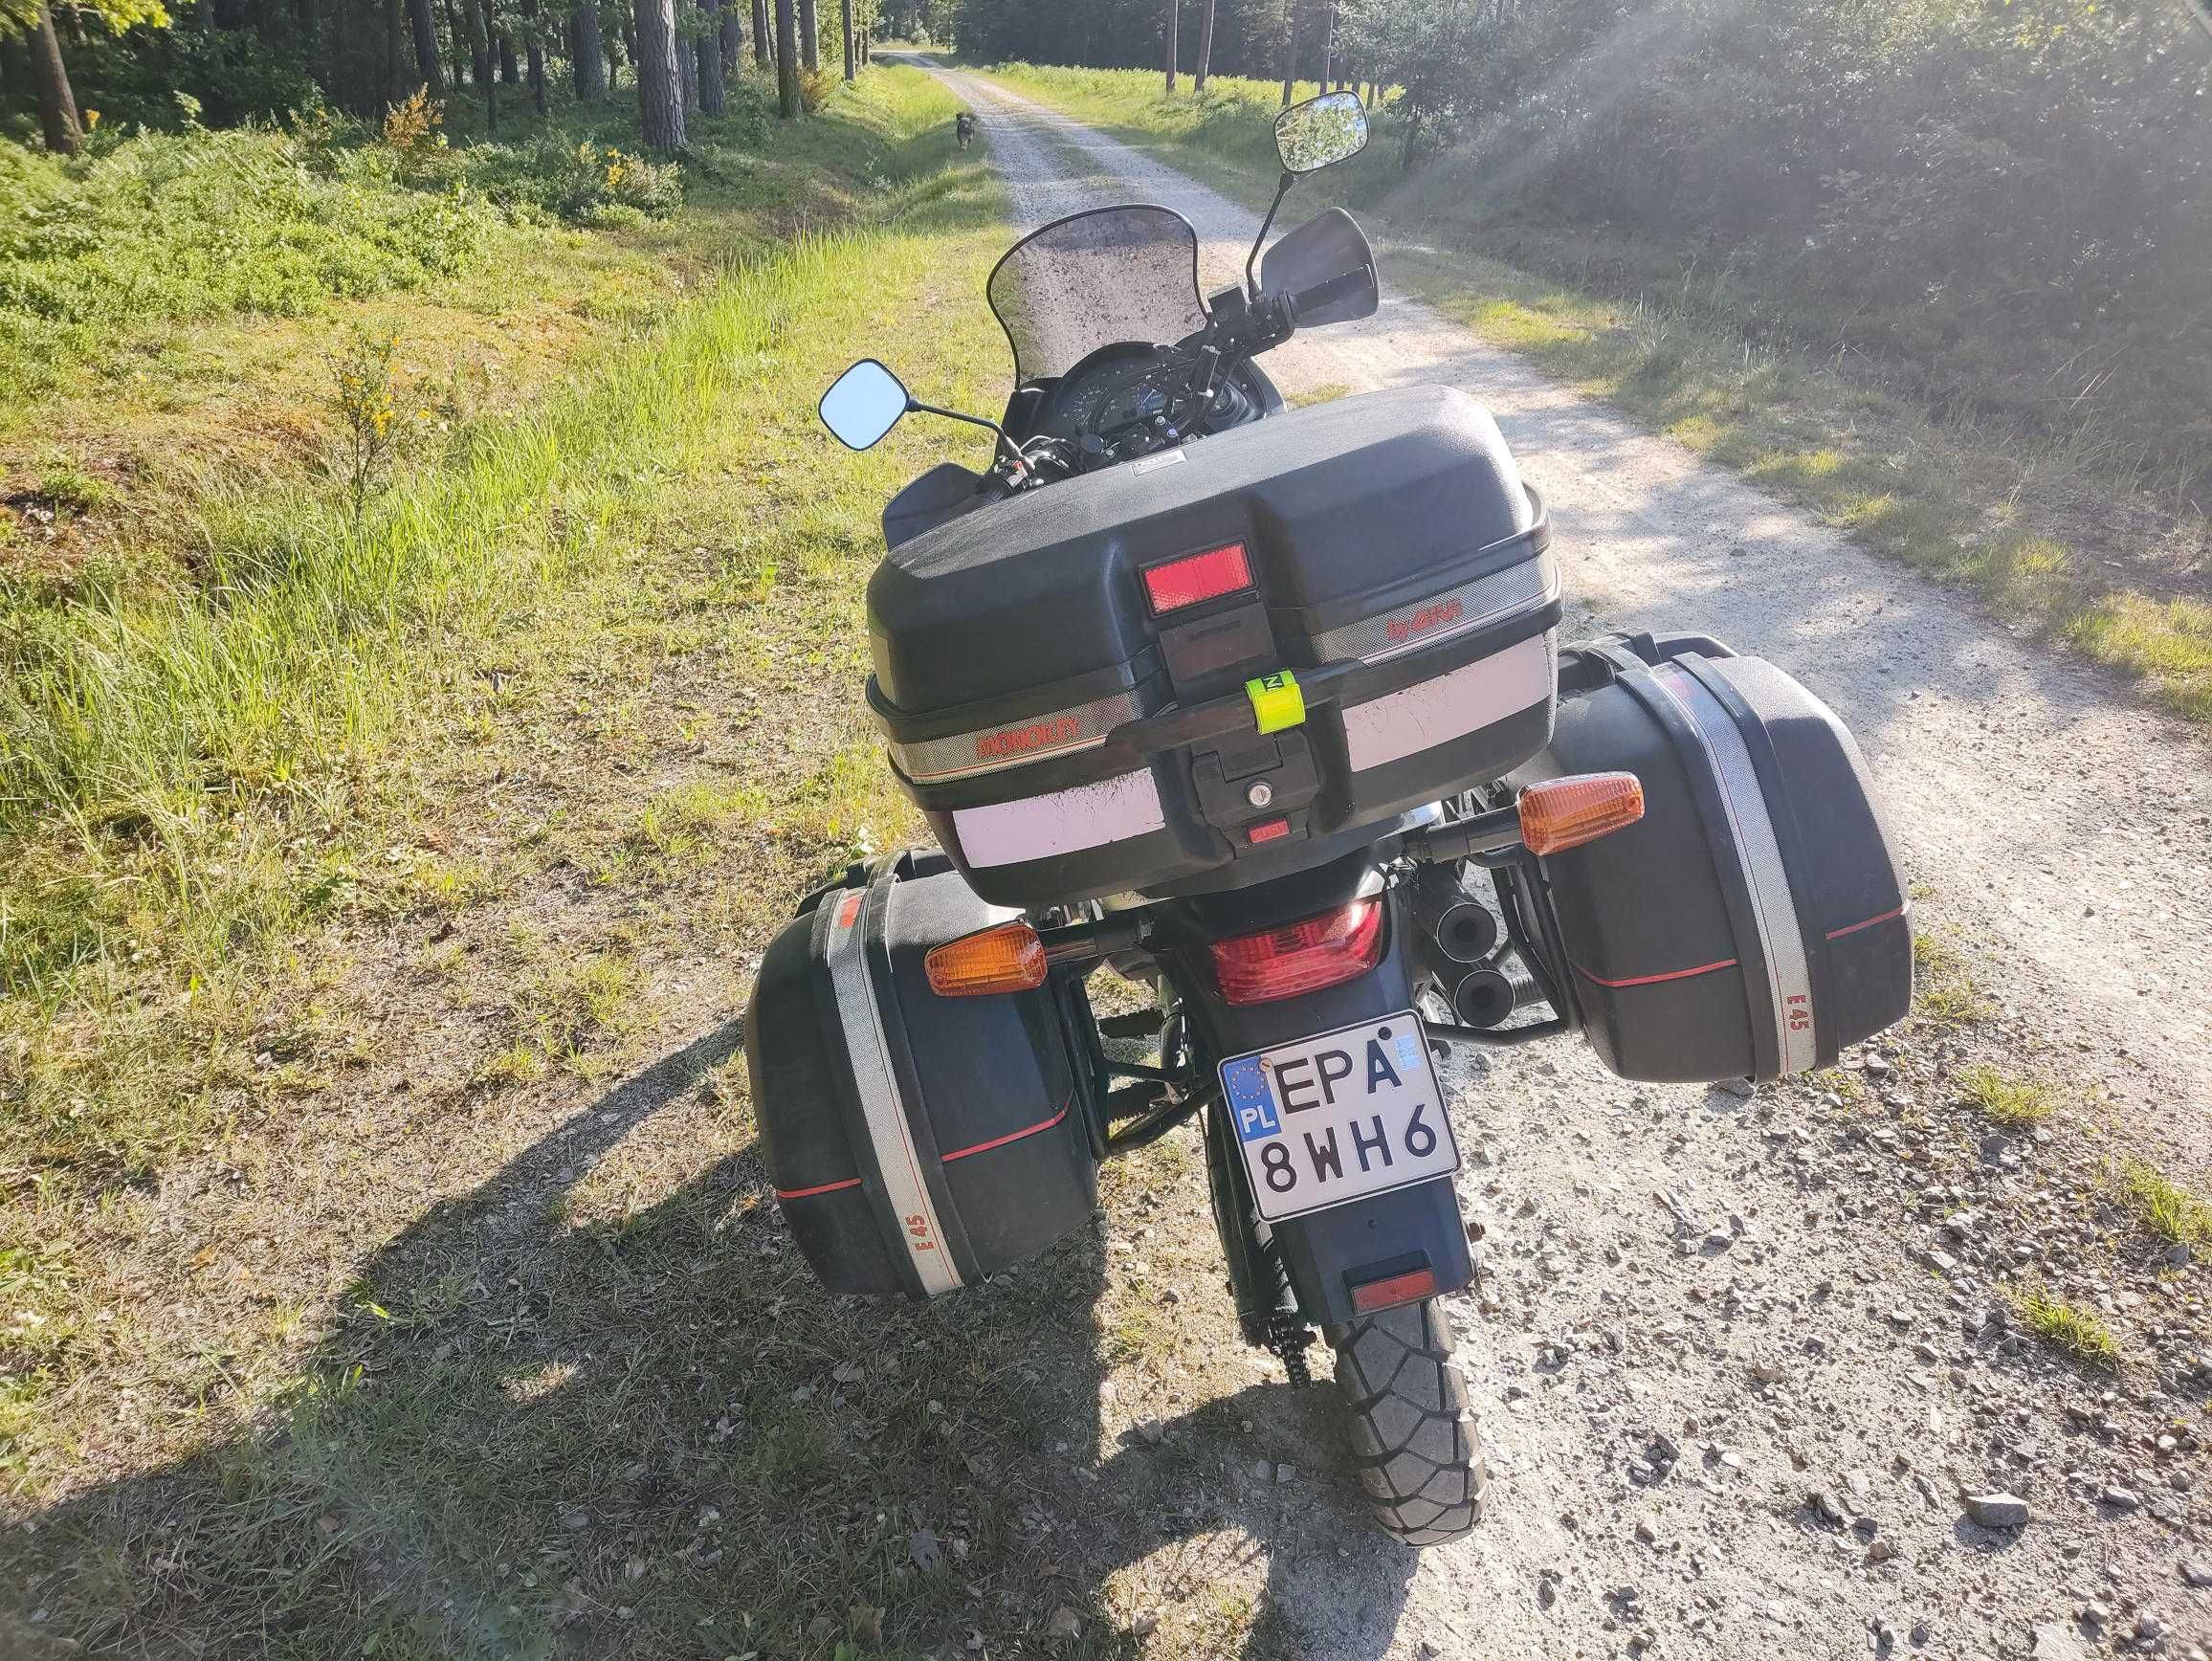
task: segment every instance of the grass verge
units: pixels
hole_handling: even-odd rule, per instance
[[[2114,485],[2132,474],[2124,452],[2090,431],[2069,445],[2020,443],[2012,434],[1932,416],[1923,406],[1885,390],[1879,365],[1759,343],[1730,324],[1730,297],[1603,233],[1470,223],[1438,174],[1399,174],[1385,138],[1356,162],[1314,178],[1300,193],[1301,212],[1335,202],[1355,210],[1388,241],[1389,276],[1475,332],[1847,533],[1875,551],[1978,593],[1996,612],[2138,679],[2154,700],[2194,721],[2212,724],[2212,596],[2201,574],[2212,527],[2199,509]],[[1166,160],[1255,208],[1265,207],[1277,174],[1269,127],[1280,96],[1276,83],[1215,78],[1203,100],[1168,95],[1149,72],[1063,69],[1017,63],[983,66],[994,79]]]
[[[823,291],[881,261],[917,277],[920,242],[800,234],[796,254],[761,257],[791,227],[760,203],[794,200],[813,177],[823,218],[893,209],[933,212],[940,239],[996,220],[973,170],[941,174],[933,139],[949,103],[931,82],[900,71],[841,97],[803,142],[782,135],[755,169],[786,177],[700,205],[694,230],[718,277],[704,299],[670,304],[601,366],[556,382],[523,417],[482,413],[354,509],[342,491],[310,475],[250,490],[232,479],[189,495],[189,545],[123,541],[63,585],[23,580],[0,586],[0,1189],[91,1187],[144,1176],[167,1150],[218,1136],[280,1100],[297,1017],[276,1008],[312,994],[320,969],[290,955],[292,941],[325,920],[467,903],[485,880],[482,857],[417,836],[426,753],[491,732],[550,643],[574,637],[633,574],[644,513],[705,457],[760,473],[785,522],[743,539],[713,599],[735,607],[808,574],[824,531],[830,548],[856,546],[885,459],[811,478],[811,440],[764,421],[768,400],[811,411],[814,390],[788,368],[790,332],[822,313]],[[808,459],[730,454],[739,419]]]

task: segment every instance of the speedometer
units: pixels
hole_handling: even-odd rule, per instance
[[[1058,400],[1051,425],[1073,437],[1093,433],[1106,435],[1120,428],[1165,411],[1169,403],[1165,394],[1144,379],[1155,365],[1149,356],[1136,361],[1101,365],[1079,378]]]

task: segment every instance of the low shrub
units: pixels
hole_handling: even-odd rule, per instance
[[[0,146],[0,390],[30,391],[50,384],[59,365],[118,345],[128,328],[154,320],[187,321],[244,312],[301,316],[331,299],[411,288],[468,267],[498,221],[494,210],[459,191],[433,193],[401,188],[394,156],[380,146],[347,145],[319,126],[302,137],[264,128],[140,135],[90,159],[70,163]]]

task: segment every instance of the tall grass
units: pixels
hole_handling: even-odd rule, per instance
[[[161,561],[121,558],[65,590],[0,586],[0,1173],[79,1163],[91,1174],[129,1173],[229,1114],[251,1072],[257,1004],[289,939],[375,885],[382,839],[404,811],[404,783],[421,745],[452,743],[459,718],[491,697],[477,671],[526,659],[532,639],[578,623],[636,558],[638,527],[665,514],[664,493],[709,451],[742,468],[746,444],[766,448],[764,399],[807,415],[816,389],[793,380],[796,344],[832,336],[841,316],[871,301],[852,280],[918,282],[930,268],[931,236],[919,229],[856,228],[794,236],[776,256],[753,261],[520,418],[479,421],[444,462],[400,479],[356,518],[344,503],[306,488],[227,492],[203,503],[185,566],[160,578]],[[947,119],[950,100],[918,77],[896,76],[868,95],[887,131],[910,133]],[[932,180],[900,191],[890,174],[899,158],[876,144],[878,204],[930,200],[937,230],[973,209]]]

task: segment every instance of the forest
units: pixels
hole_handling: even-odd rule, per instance
[[[189,0],[174,15],[158,0],[101,0],[83,6],[0,0],[0,135],[37,136],[48,150],[74,155],[98,129],[280,122],[319,111],[377,120],[419,91],[431,100],[454,92],[471,95],[487,134],[497,136],[503,103],[543,116],[560,82],[577,104],[597,104],[631,88],[647,146],[670,154],[684,145],[686,114],[720,117],[744,53],[776,78],[781,113],[788,119],[827,96],[826,73],[840,72],[848,81],[866,60],[877,0],[838,0],[834,11],[819,12],[814,0],[648,0],[634,7],[578,0],[571,6],[515,0]]]
[[[1808,0],[841,0],[834,13],[807,0],[659,0],[604,8],[590,0],[186,0],[175,17],[157,0],[0,0],[0,129],[64,154],[119,130],[294,120],[308,111],[376,120],[416,92],[467,99],[467,122],[496,136],[503,110],[545,113],[551,87],[582,106],[634,98],[647,151],[680,151],[686,115],[718,116],[741,58],[774,76],[781,113],[792,116],[863,58],[874,33],[948,42],[971,61],[1155,68],[1203,100],[1211,75],[1351,84],[1381,94],[1401,189],[1427,214],[1483,227],[1550,270],[1626,294],[1658,284],[1714,293],[1755,340],[1881,360],[1940,411],[1958,408],[2038,432],[2112,434],[2115,463],[2197,496],[2212,447],[2212,17],[2190,0],[1905,0],[1896,6]]]

